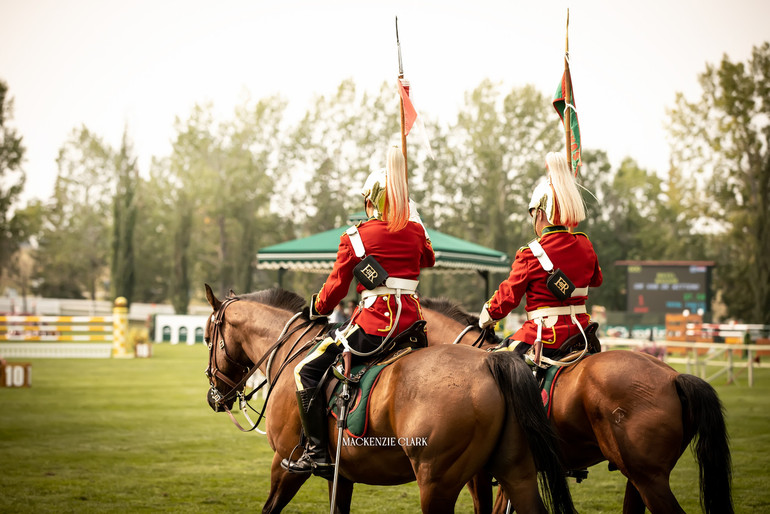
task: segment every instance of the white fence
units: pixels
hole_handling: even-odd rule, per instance
[[[0,316],[0,356],[7,358],[109,358],[114,347],[115,327],[113,316]]]
[[[4,343],[0,344],[0,355],[5,358],[110,358],[113,346],[112,343],[36,343],[23,342],[25,343]]]
[[[745,370],[749,387],[753,386],[755,369],[770,369],[770,362],[760,362],[760,355],[770,351],[770,345],[710,343],[701,342],[657,341],[654,346],[665,349],[664,362],[675,364],[684,364],[686,372],[700,377],[709,382],[720,376],[726,376],[728,383],[736,382]],[[601,339],[601,343],[604,348],[620,348],[640,350],[644,348],[649,349],[652,345],[651,341],[636,339],[626,339],[605,337]],[[746,352],[745,359],[734,354]],[[709,368],[718,368],[710,374]]]
[[[0,314],[48,315],[59,316],[67,315],[78,316],[107,316],[112,314],[113,303],[109,301],[101,301],[32,297],[24,299],[17,297],[0,297]],[[133,321],[145,321],[154,314],[174,314],[173,306],[168,304],[140,303],[134,302],[130,304],[129,319]],[[211,311],[210,306],[191,305],[188,310],[193,314],[200,314],[205,315]]]

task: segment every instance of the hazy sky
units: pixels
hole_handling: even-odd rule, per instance
[[[550,98],[562,74],[566,12],[570,8],[570,47],[572,76],[584,148],[606,149],[614,165],[627,155],[648,169],[664,173],[667,168],[666,109],[673,106],[676,91],[695,101],[700,91],[696,78],[709,63],[717,64],[725,53],[733,60],[747,60],[753,48],[770,39],[770,2],[766,0],[650,0],[643,2],[584,0],[579,2],[518,0],[432,1],[297,0],[265,1],[134,0],[126,2],[102,0],[0,0],[0,78],[6,81],[15,100],[14,125],[25,139],[27,184],[24,197],[49,198],[56,175],[55,155],[74,127],[84,125],[116,147],[126,126],[143,172],[147,172],[151,157],[169,154],[175,116],[186,120],[194,104],[212,101],[222,120],[230,116],[235,106],[279,92],[296,112],[304,112],[315,94],[330,94],[343,79],[352,78],[359,87],[375,92],[384,80],[394,81],[398,71],[393,18],[398,16],[406,79],[411,80],[416,107],[427,116],[451,123],[466,94],[486,78],[502,82],[504,92],[530,82]]]

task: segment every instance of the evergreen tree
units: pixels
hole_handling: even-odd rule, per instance
[[[22,138],[10,124],[13,117],[13,101],[8,92],[8,85],[0,79],[0,275],[2,275],[8,265],[12,255],[16,252],[19,246],[19,219],[14,219],[13,207],[24,187],[25,177],[22,166],[25,149],[22,143]]]
[[[115,158],[116,182],[116,188],[113,199],[113,217],[112,222],[113,228],[111,274],[111,286],[112,298],[125,297],[130,307],[133,298],[135,278],[134,245],[134,232],[137,216],[136,194],[139,180],[136,165],[136,158],[130,155],[131,151],[127,138],[124,132],[121,148]]]

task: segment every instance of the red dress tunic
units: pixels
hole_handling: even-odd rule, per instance
[[[488,312],[493,319],[502,319],[526,297],[526,311],[530,312],[540,308],[585,304],[587,296],[575,296],[560,302],[546,286],[548,275],[529,247],[524,246],[518,251],[515,257],[509,277],[503,281],[487,303]],[[597,256],[587,236],[582,233],[570,233],[565,226],[549,226],[544,228],[539,242],[552,262],[555,269],[560,268],[577,288],[586,287],[599,287],[603,279]],[[561,315],[555,320],[543,319],[542,340],[544,348],[557,349],[569,337],[580,332],[568,315]],[[534,320],[528,320],[511,338],[531,345],[536,341],[538,327]],[[584,328],[590,321],[590,315],[578,313],[577,319]]]
[[[358,230],[367,255],[373,256],[387,272],[390,277],[414,280],[418,279],[421,268],[432,267],[435,263],[435,256],[422,224],[410,221],[404,229],[397,232],[388,232],[386,222],[376,219],[371,219],[358,225]],[[355,266],[362,260],[356,257],[349,235],[345,232],[341,237],[334,268],[316,297],[315,310],[324,315],[331,313],[336,305],[347,295]],[[360,326],[368,335],[386,336],[390,330],[397,311],[397,307],[394,295],[384,295],[371,299],[371,305],[362,309],[358,308],[353,316],[352,322]],[[402,295],[402,309],[400,319],[393,336],[408,328],[411,324],[423,318],[417,295]],[[359,283],[356,292],[361,293],[365,288]]]

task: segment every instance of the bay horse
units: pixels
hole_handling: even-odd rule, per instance
[[[685,450],[695,438],[694,452],[699,465],[700,501],[705,513],[732,513],[731,478],[731,459],[723,407],[713,387],[699,377],[680,373],[656,358],[642,353],[625,350],[613,350],[590,355],[574,365],[563,368],[552,391],[550,417],[560,440],[566,467],[570,470],[581,470],[606,460],[610,468],[619,470],[627,478],[623,507],[623,513],[643,513],[646,507],[652,512],[684,512],[670,488],[670,473]],[[451,301],[444,299],[422,299],[423,315],[428,322],[428,343],[432,346],[455,341],[464,328],[471,327],[456,343],[470,345],[480,341],[481,331],[478,327],[478,317],[468,313]],[[489,480],[480,475],[468,487],[484,506],[492,501]],[[494,336],[483,341],[483,346],[489,348],[501,341]],[[499,494],[495,511],[503,509]]]
[[[383,369],[370,396],[368,429],[365,436],[374,441],[393,441],[399,444],[341,444],[339,487],[335,510],[348,513],[354,483],[393,485],[417,481],[422,512],[452,512],[460,491],[472,477],[483,470],[496,478],[519,513],[544,513],[548,504],[555,513],[575,512],[557,450],[554,433],[541,406],[538,389],[527,366],[518,359],[501,354],[490,354],[471,347],[444,345],[412,351]],[[290,474],[280,466],[281,459],[290,457],[298,445],[301,425],[296,401],[293,368],[329,327],[324,321],[309,321],[305,300],[292,292],[276,289],[218,299],[206,284],[206,297],[214,312],[206,324],[204,336],[209,346],[209,404],[215,411],[224,406],[230,409],[255,365],[270,380],[271,388],[267,401],[265,429],[270,446],[275,452],[271,467],[270,490],[262,512],[281,512],[310,475]],[[330,454],[336,453],[336,439],[330,436]],[[336,434],[334,419],[329,418],[329,434]],[[425,441],[425,444],[402,445],[399,441]]]

